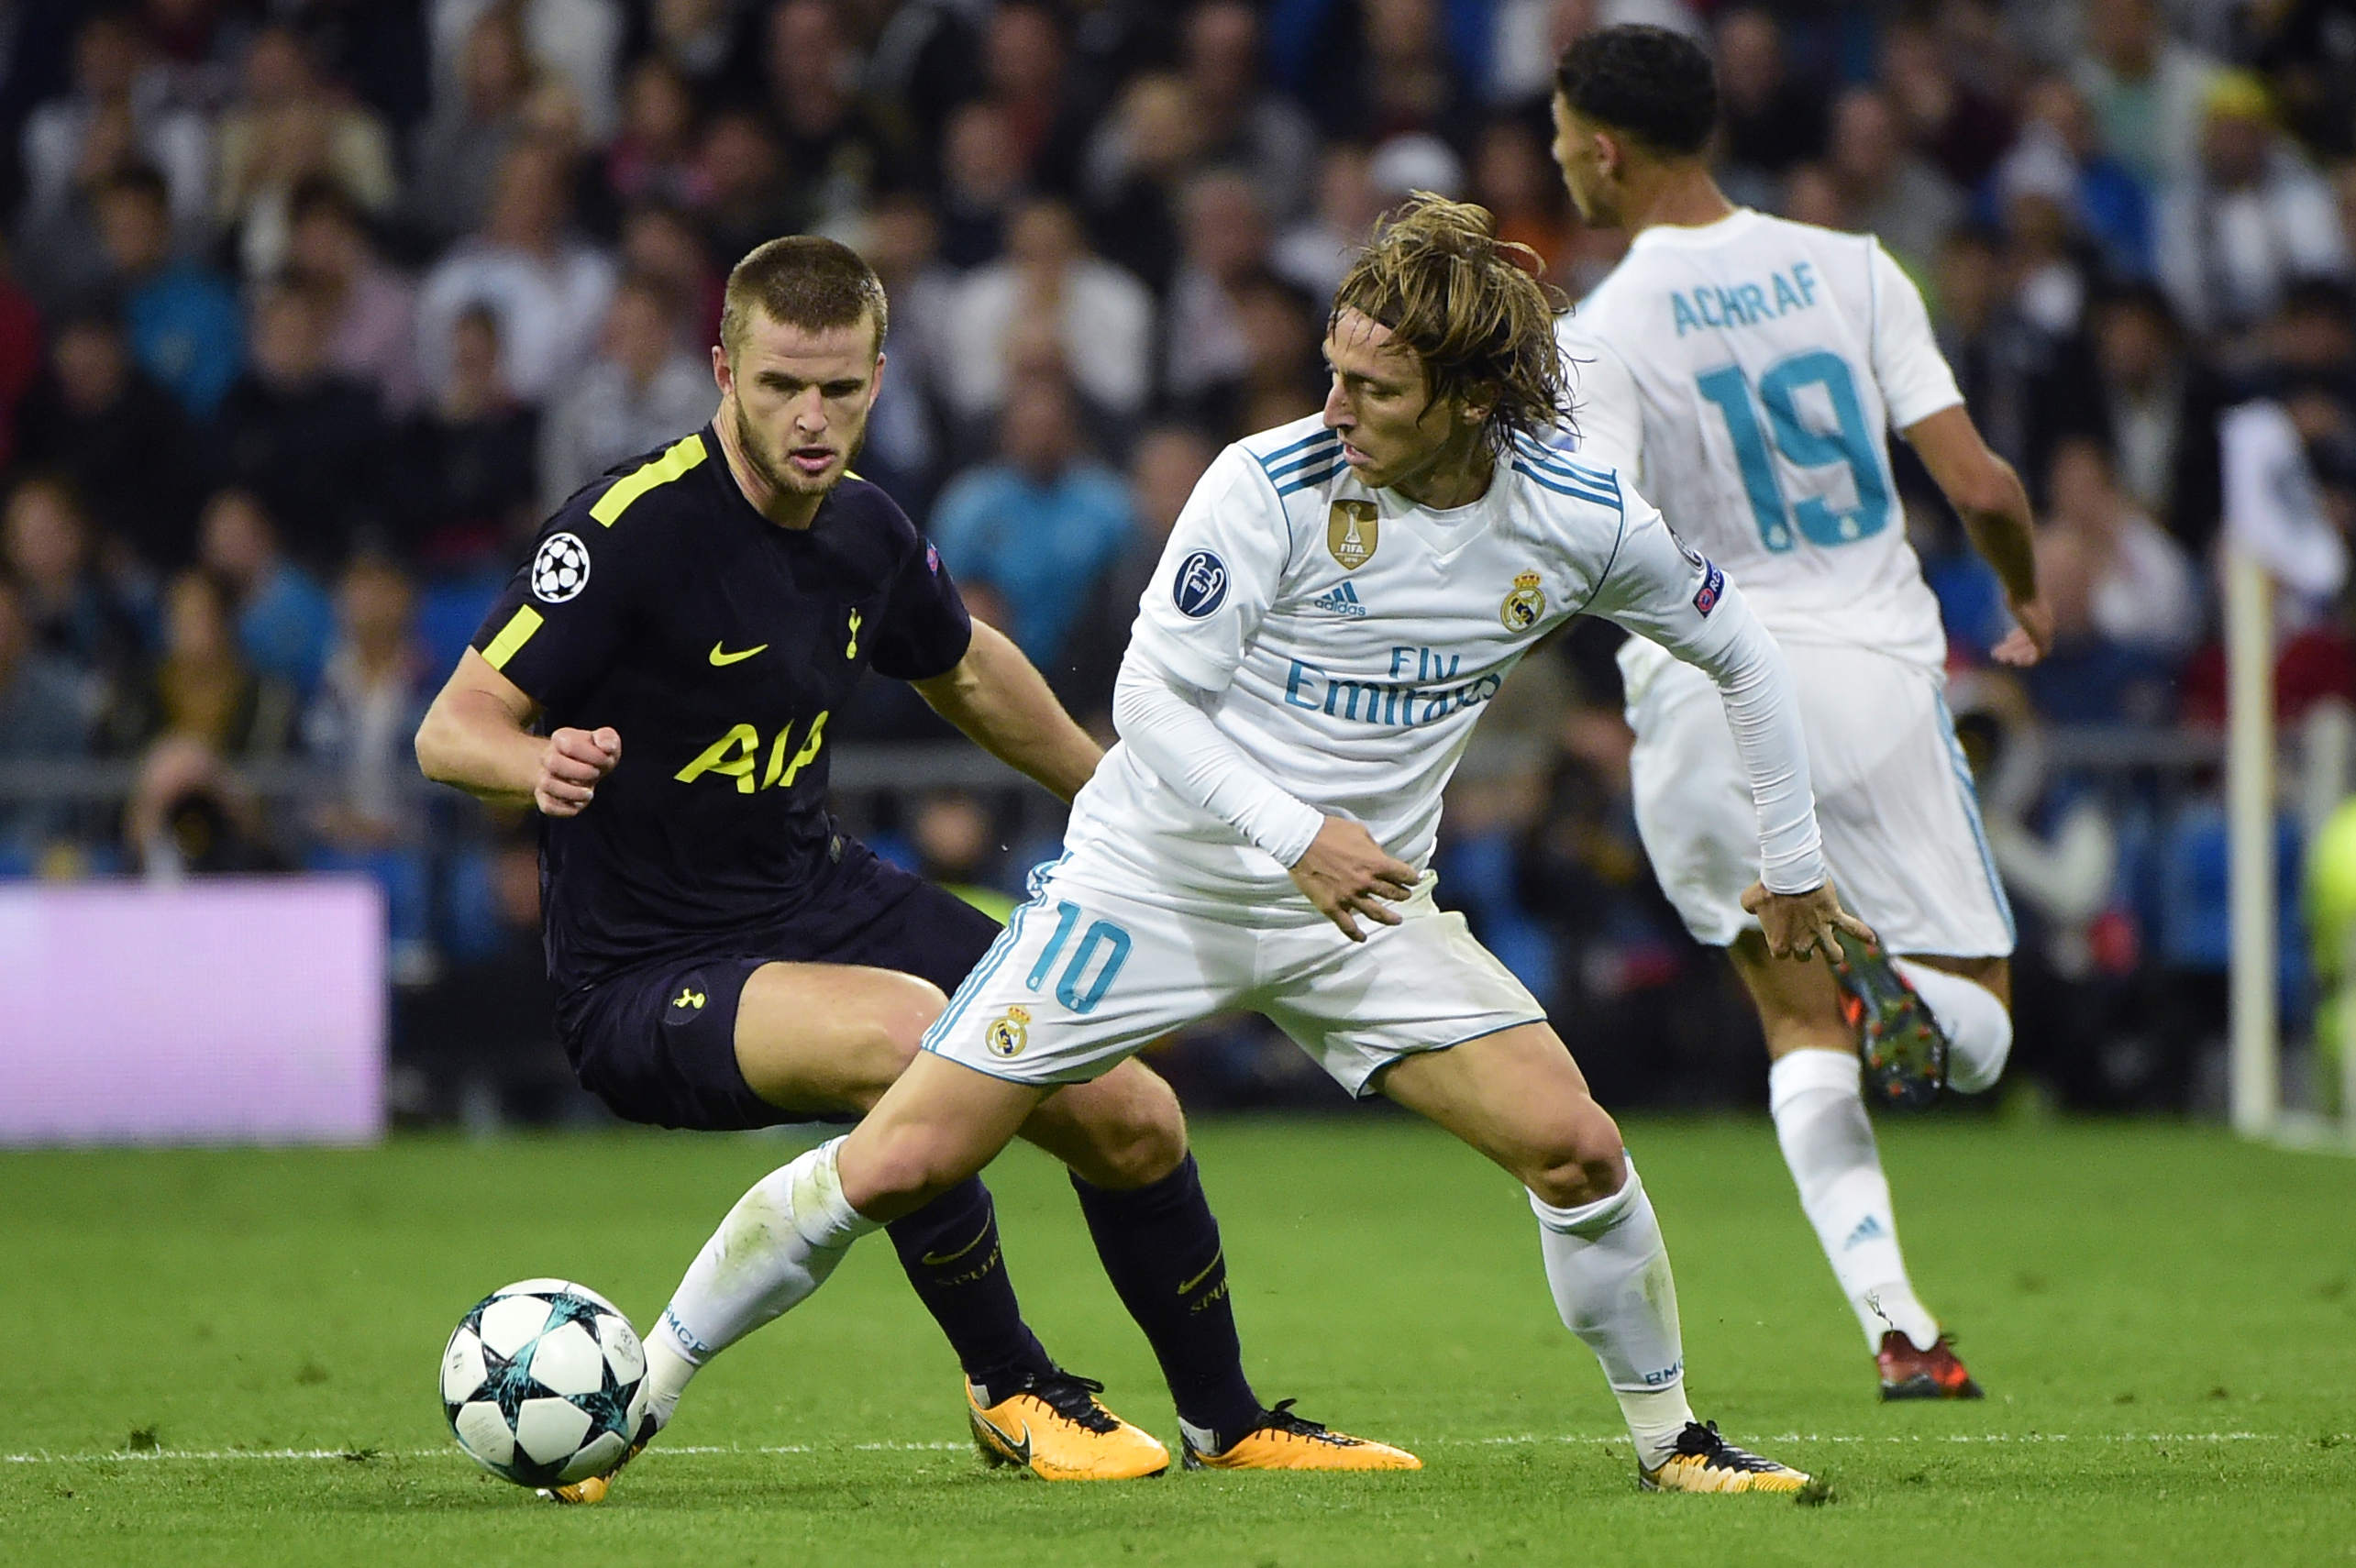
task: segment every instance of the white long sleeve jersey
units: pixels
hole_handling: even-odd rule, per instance
[[[1421,869],[1433,850],[1444,788],[1487,702],[1530,646],[1577,613],[1605,615],[1708,671],[1723,690],[1761,812],[1765,883],[1777,891],[1802,891],[1822,880],[1804,738],[1782,653],[1717,566],[1685,547],[1616,471],[1524,441],[1477,502],[1440,512],[1360,484],[1315,416],[1228,447],[1197,486],[1142,597],[1114,711],[1123,738],[1077,799],[1067,834],[1068,875],[1110,874],[1130,896],[1246,905],[1275,917],[1316,918],[1287,876],[1327,814],[1359,821],[1389,853]]]

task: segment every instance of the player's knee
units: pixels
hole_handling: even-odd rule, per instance
[[[946,1007],[946,998],[938,987],[916,976],[891,973],[882,978],[883,994],[846,1022],[851,1037],[845,1044],[841,1059],[856,1080],[846,1090],[862,1110],[870,1108],[907,1068],[919,1051],[924,1035]]]
[[[1162,1179],[1184,1160],[1188,1148],[1184,1117],[1174,1092],[1159,1076],[1139,1069],[1120,1072],[1115,1092],[1100,1095],[1088,1110],[1086,1157],[1072,1162],[1076,1173],[1092,1185],[1116,1190],[1134,1190]]]
[[[1623,1145],[1615,1123],[1592,1099],[1584,1098],[1551,1121],[1534,1145],[1531,1169],[1523,1173],[1524,1183],[1540,1200],[1554,1208],[1574,1209],[1598,1202],[1619,1191],[1626,1181],[1627,1167]]]

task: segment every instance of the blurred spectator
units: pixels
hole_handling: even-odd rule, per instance
[[[305,284],[285,283],[261,290],[254,304],[250,366],[224,398],[210,435],[217,483],[240,485],[258,494],[280,525],[286,547],[294,557],[325,569],[382,520],[381,486],[385,428],[372,387],[339,373],[329,361],[325,306]]]
[[[1079,155],[1087,138],[1087,116],[1067,82],[1071,46],[1056,7],[1039,0],[1001,0],[983,25],[982,62],[989,100],[1000,112],[1016,171],[1032,189],[1065,193],[1073,189]]]
[[[1009,339],[1019,321],[1034,320],[1052,326],[1065,365],[1078,390],[1097,405],[1123,418],[1141,411],[1149,393],[1154,311],[1150,293],[1134,276],[1088,252],[1077,218],[1062,202],[1042,199],[1027,203],[1012,220],[1003,260],[974,271],[953,293],[943,326],[943,391],[957,418],[969,422],[990,419],[1008,399]]]
[[[1161,293],[1167,291],[1179,245],[1178,213],[1180,188],[1200,157],[1204,132],[1194,94],[1182,78],[1167,73],[1146,73],[1133,82],[1090,143],[1083,178],[1092,232],[1101,252]]]
[[[17,452],[19,411],[42,368],[42,323],[37,308],[8,271],[6,248],[0,248],[0,470],[5,470]]]
[[[268,819],[254,791],[214,747],[192,734],[166,734],[142,758],[137,781],[123,815],[126,847],[135,868],[153,881],[173,881],[191,874],[241,874],[283,871],[290,868],[271,840]]]
[[[2350,258],[2331,191],[2274,126],[2266,87],[2256,76],[2236,72],[2215,76],[2207,95],[2199,169],[2167,191],[2160,207],[2157,261],[2160,277],[2182,317],[2198,333],[2232,333],[2251,327],[2271,311],[2290,282],[2306,276],[2346,276]]]
[[[2149,278],[2154,267],[2151,204],[2141,183],[2123,163],[2102,148],[2093,118],[2077,89],[2067,79],[2053,75],[2036,82],[2027,96],[2022,134],[1996,171],[1995,182],[2000,200],[2030,189],[2046,193],[2062,205],[2076,230],[2097,248],[2104,270],[2115,280]]]
[[[2189,652],[2203,634],[2203,615],[2197,577],[2184,549],[2149,517],[2134,508],[2117,489],[2109,456],[2096,440],[2074,436],[2056,445],[2052,460],[2047,527],[2074,534],[2082,547],[2091,581],[2088,615],[2096,633],[2124,648],[2173,659]]]
[[[1372,182],[1370,151],[1363,144],[1343,141],[1328,144],[1319,160],[1315,208],[1311,217],[1287,230],[1274,245],[1269,260],[1275,271],[1321,301],[1330,301],[1386,203]]]
[[[237,375],[243,353],[237,295],[227,282],[192,258],[174,256],[164,181],[154,170],[138,166],[114,176],[102,187],[96,203],[100,228],[116,287],[119,290],[133,353],[143,368],[177,398],[193,419],[209,418]]]
[[[415,971],[429,931],[427,880],[417,849],[423,830],[420,795],[409,786],[412,742],[428,698],[423,664],[411,637],[413,590],[402,569],[380,557],[361,556],[346,569],[337,593],[337,639],[318,690],[301,716],[303,748],[335,777],[334,791],[315,803],[309,824],[315,846],[307,860],[312,870],[357,869],[372,875],[385,889],[396,965]]]
[[[615,119],[614,89],[625,20],[620,0],[426,0],[437,105],[453,88],[465,89],[474,38],[485,17],[506,17],[535,72],[563,81],[581,107],[588,135],[601,144],[612,134]]]
[[[1281,223],[1305,214],[1317,148],[1315,127],[1295,105],[1267,88],[1264,79],[1260,22],[1254,7],[1238,0],[1207,0],[1187,15],[1184,32],[1183,79],[1200,157],[1210,163],[1235,167],[1252,177],[1266,211]]]
[[[1789,72],[1781,28],[1773,12],[1763,6],[1744,5],[1721,13],[1715,24],[1720,119],[1720,183],[1735,202],[1772,209],[1780,182],[1795,165],[1822,157],[1828,135],[1824,92],[1818,85],[1795,79]]]
[[[705,127],[698,166],[706,198],[697,212],[713,253],[724,271],[764,240],[794,230],[796,216],[785,182],[780,151],[763,116],[741,109],[717,115]]]
[[[2179,543],[2196,557],[2204,557],[2217,528],[2221,504],[2216,423],[2228,400],[2224,387],[2184,335],[2166,294],[2148,282],[2124,287],[2098,304],[2094,314],[2094,339],[2106,413],[2117,455],[2117,481],[2133,505],[2164,524]]]
[[[1494,215],[1499,239],[1526,246],[1536,252],[1547,280],[1560,286],[1576,244],[1571,232],[1574,225],[1562,179],[1535,125],[1528,116],[1503,116],[1491,120],[1483,131],[1476,151],[1472,175],[1472,196]]]
[[[436,91],[433,116],[419,129],[412,150],[410,180],[404,206],[409,216],[438,245],[481,226],[501,168],[522,129],[524,105],[533,84],[533,67],[513,7],[495,5],[471,21],[459,55],[454,91]]]
[[[1090,596],[1069,635],[1066,674],[1057,687],[1071,711],[1102,738],[1111,736],[1111,712],[1115,680],[1140,604],[1170,534],[1195,487],[1219,451],[1218,443],[1193,426],[1166,423],[1140,434],[1132,452],[1128,481],[1132,529],[1097,591]]]
[[[49,370],[25,401],[19,453],[28,470],[55,473],[69,482],[97,525],[155,568],[173,569],[188,559],[196,495],[195,454],[187,423],[176,401],[132,361],[120,321],[108,310],[89,307],[61,321],[51,346]]]
[[[1244,282],[1266,270],[1270,239],[1265,213],[1254,184],[1237,173],[1213,171],[1197,177],[1187,188],[1184,205],[1185,248],[1169,296],[1164,326],[1163,391],[1183,405],[1210,395],[1220,383],[1237,381],[1249,374],[1251,348],[1239,315],[1237,293]]]
[[[1461,150],[1471,146],[1477,104],[1460,72],[1444,26],[1441,0],[1360,0],[1325,7],[1324,29],[1311,53],[1317,64],[1302,86],[1301,100],[1327,135],[1377,142],[1410,131],[1434,134]]]
[[[1118,475],[1082,453],[1080,431],[1069,393],[1057,380],[1034,376],[1010,392],[1001,424],[1001,460],[964,473],[949,483],[935,511],[930,535],[959,580],[995,589],[1007,603],[1012,622],[1004,628],[1052,682],[1065,679],[1067,635],[1102,578],[1128,543],[1133,525],[1128,494]]]
[[[2347,5],[2328,0],[2309,0],[2306,3],[2241,7],[2236,19],[2249,33],[2241,57],[2261,71],[2274,86],[2287,127],[2320,157],[2337,161],[2356,153],[2356,34]]]
[[[990,884],[989,869],[993,859],[993,827],[988,809],[969,792],[945,790],[928,794],[918,805],[913,828],[918,874],[1002,923],[1011,918],[1017,900]]]
[[[767,13],[764,62],[770,116],[782,134],[780,151],[794,229],[808,230],[842,225],[861,209],[870,190],[890,171],[888,141],[855,94],[856,70],[835,6],[829,0],[779,0]]]
[[[957,109],[947,122],[943,145],[943,178],[940,197],[943,259],[955,268],[970,268],[996,258],[1002,241],[1001,227],[1024,189],[1024,163],[1005,110],[987,100],[972,102]]]
[[[0,552],[19,590],[21,609],[38,647],[118,690],[134,676],[143,655],[145,640],[135,614],[98,569],[89,526],[72,492],[58,479],[38,476],[20,480],[11,492],[0,522]]]
[[[217,173],[215,183],[214,215],[222,229],[237,232],[238,254],[245,277],[258,282],[274,276],[287,260],[293,194],[305,179],[326,178],[371,213],[387,207],[398,193],[389,138],[382,124],[363,107],[330,97],[298,38],[288,28],[272,27],[257,33],[245,54],[242,96],[223,114],[216,131]]]
[[[37,216],[63,209],[84,177],[93,141],[122,138],[123,145],[109,157],[132,157],[159,171],[167,199],[168,226],[191,238],[204,233],[210,215],[206,196],[211,160],[209,130],[201,116],[171,101],[170,73],[152,69],[149,45],[130,14],[101,9],[82,24],[73,42],[73,91],[39,105],[23,124],[22,147],[28,213]]]
[[[198,558],[201,567],[229,591],[237,624],[238,642],[246,658],[259,673],[276,680],[300,699],[315,690],[326,660],[334,624],[334,607],[315,578],[282,555],[276,529],[260,499],[249,491],[232,489],[216,492],[206,503],[200,524]]]
[[[642,59],[629,72],[623,99],[621,128],[605,154],[605,179],[615,199],[626,204],[656,201],[685,208],[700,205],[709,193],[696,157],[698,108],[689,81],[671,61],[658,55]]]
[[[287,748],[296,711],[296,697],[287,686],[253,669],[240,651],[228,590],[207,572],[191,568],[172,577],[162,594],[162,647],[139,700],[137,734],[148,740],[167,737],[193,741],[225,758],[249,760],[276,756]]]
[[[658,281],[631,274],[618,285],[605,319],[598,354],[549,404],[542,418],[539,443],[540,510],[554,513],[569,496],[617,462],[664,445],[703,425],[713,414],[718,398],[709,361],[680,348],[670,296]]]
[[[1244,369],[1238,376],[1209,385],[1173,411],[1179,416],[1227,439],[1237,439],[1319,412],[1327,389],[1320,348],[1325,314],[1297,289],[1264,271],[1241,279],[1233,290],[1235,317],[1245,348]]]
[[[463,311],[449,329],[448,369],[428,403],[400,434],[397,469],[404,479],[408,545],[429,569],[503,570],[533,530],[539,491],[536,469],[537,414],[514,397],[503,378],[499,323],[489,308],[478,304]]]
[[[569,233],[564,161],[556,152],[537,143],[518,144],[503,162],[484,228],[457,246],[426,275],[418,296],[418,361],[428,388],[442,388],[451,371],[449,350],[453,323],[470,305],[486,307],[497,321],[504,383],[521,400],[536,404],[586,359],[612,294],[615,273],[611,258]]]
[[[2126,648],[2106,637],[2095,618],[2094,604],[2101,567],[2096,546],[2078,528],[2045,529],[2039,535],[2036,548],[2039,591],[2053,613],[2054,639],[2048,655],[2020,676],[2038,712],[2051,723],[2081,724],[2162,722],[2173,714],[2173,700],[2168,663],[2147,653]]]
[[[649,53],[665,61],[689,82],[700,99],[708,103],[730,93],[744,52],[739,47],[739,30],[748,8],[735,0],[654,0],[646,8],[650,37],[646,40]]]
[[[421,7],[398,0],[341,0],[334,5],[312,2],[281,8],[275,13],[295,28],[322,75],[373,109],[405,146],[410,133],[426,115],[430,97],[428,48]]]
[[[337,372],[371,385],[389,416],[402,416],[416,404],[423,392],[416,363],[415,286],[376,256],[359,204],[334,181],[314,177],[298,185],[291,200],[288,259],[291,270],[325,315],[327,361]]]
[[[1968,225],[1952,232],[1941,251],[1937,280],[1941,312],[1936,323],[1937,338],[1979,427],[1993,449],[2011,462],[2036,493],[2041,487],[2052,442],[2071,433],[2102,435],[2102,403],[2091,351],[2079,337],[2061,337],[2042,330],[2021,313],[2013,290],[2014,280],[1998,236]]]
[[[882,197],[865,215],[855,246],[875,270],[889,300],[889,335],[884,346],[888,367],[878,399],[870,412],[859,471],[887,491],[912,515],[922,516],[928,508],[943,460],[937,406],[947,331],[957,281],[937,260],[937,229],[929,205],[911,192]]]
[[[1879,61],[1883,86],[1914,148],[1957,187],[1966,191],[1979,186],[2013,139],[2013,125],[2005,109],[1957,78],[1942,57],[1941,42],[1929,21],[1901,17],[1883,28]]]
[[[2206,100],[2218,66],[2215,61],[2168,35],[2158,0],[2086,0],[2083,51],[2074,64],[2074,76],[2101,127],[2103,145],[2121,159],[2153,193],[2196,176]]]
[[[11,762],[61,762],[79,758],[87,751],[90,720],[88,686],[70,664],[38,648],[18,589],[6,575],[0,575],[0,767]],[[0,803],[0,876],[19,875],[35,867],[41,855],[70,826],[71,813],[61,803],[29,801]]]
[[[1873,88],[1854,87],[1835,99],[1830,136],[1828,169],[1854,226],[1875,234],[1898,260],[1919,271],[1937,257],[1941,238],[1963,215],[1963,199],[1952,183],[1911,149],[1905,130],[1887,96]]]
[[[680,304],[679,324],[682,345],[701,354],[715,345],[724,296],[724,271],[714,266],[701,232],[681,209],[659,204],[647,204],[632,208],[623,220],[618,258],[621,268],[660,280]]]
[[[2034,135],[2023,138],[2000,168],[1993,186],[2008,247],[2006,258],[2014,309],[2039,331],[2056,341],[2075,337],[2082,329],[2086,304],[2102,264],[2079,228],[2076,215],[2076,172],[2071,159],[2053,137]]]

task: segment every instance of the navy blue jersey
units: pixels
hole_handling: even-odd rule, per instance
[[[512,578],[472,645],[543,710],[543,728],[615,729],[622,756],[581,814],[542,822],[543,926],[550,975],[563,991],[747,933],[778,931],[821,889],[832,867],[825,728],[866,668],[911,681],[945,674],[964,657],[971,623],[938,557],[895,502],[873,484],[848,478],[823,502],[808,530],[785,529],[760,515],[738,490],[711,426],[580,491],[543,526],[531,560]]]

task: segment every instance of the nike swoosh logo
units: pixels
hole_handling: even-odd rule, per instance
[[[1180,1285],[1178,1288],[1177,1294],[1184,1296],[1189,1293],[1221,1265],[1223,1256],[1223,1249],[1214,1253],[1214,1257],[1205,1269],[1192,1278]]]
[[[972,1419],[977,1426],[985,1429],[1001,1441],[1018,1463],[1027,1467],[1031,1462],[1032,1445],[1027,1421],[1023,1423],[1023,1434],[1019,1441],[991,1421],[978,1410],[973,1412]]]
[[[709,656],[709,662],[715,667],[724,667],[750,657],[766,649],[769,645],[765,643],[738,652],[724,654],[722,643],[716,641]]]
[[[995,1219],[988,1221],[975,1238],[961,1247],[946,1253],[925,1253],[920,1260],[924,1265],[936,1266],[951,1264],[970,1253],[990,1233]]]

